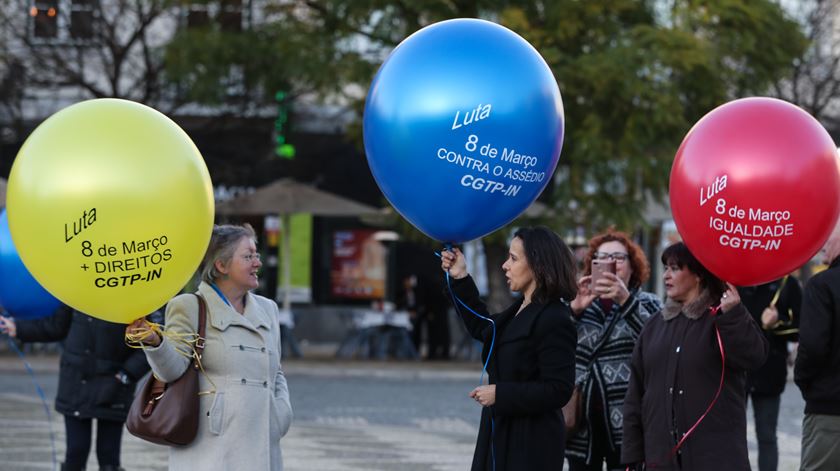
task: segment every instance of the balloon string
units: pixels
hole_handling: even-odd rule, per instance
[[[447,270],[445,277],[448,289],[453,301],[454,306],[457,313],[459,311],[458,304],[462,306],[474,315],[489,322],[492,327],[492,333],[491,342],[485,362],[483,363],[482,372],[480,377],[479,384],[483,384],[485,373],[488,377],[489,384],[489,373],[487,373],[487,368],[494,349],[496,334],[496,324],[494,320],[489,317],[484,316],[476,312],[456,296],[452,288],[449,273]],[[492,470],[495,471],[495,420],[491,413],[491,452]],[[434,252],[436,256],[441,257],[441,253]],[[450,250],[451,246],[447,245],[446,250]]]
[[[144,342],[156,335],[162,340],[166,338],[175,345],[175,348],[178,353],[186,357],[193,357],[195,352],[194,345],[198,339],[198,333],[182,333],[165,330],[162,325],[154,322],[145,321],[146,328],[138,332],[126,332],[125,337],[126,345],[132,348],[144,349],[150,346]]]
[[[716,323],[714,323],[716,338],[720,353],[721,361],[721,373],[718,388],[713,399],[705,411],[690,429],[684,435],[672,451],[672,457],[679,449],[688,438],[705,418],[716,403],[723,389],[725,377],[725,350],[719,329]],[[720,310],[720,306],[717,306],[711,309],[711,316],[713,317],[717,315]]]
[[[51,454],[52,459],[53,469],[57,469],[56,451],[54,435],[51,416],[46,396],[37,381],[34,372],[25,357],[24,353],[20,350],[12,339],[8,336],[8,342],[11,348],[20,358],[23,363],[26,370],[29,375],[36,390],[40,398],[47,417],[52,455]]]
[[[720,353],[721,359],[721,374],[718,388],[711,402],[705,411],[689,430],[685,433],[669,454],[668,461],[672,459],[690,436],[709,413],[718,400],[724,386],[725,372],[725,350],[717,323],[713,323],[715,330],[716,338]],[[711,308],[710,316],[715,317],[721,309],[719,305]],[[650,463],[649,468],[656,468],[658,465]]]
[[[494,347],[496,332],[496,325],[494,320],[488,317],[483,316],[472,309],[459,298],[454,293],[451,286],[449,275],[447,271],[446,276],[447,285],[450,293],[454,301],[456,311],[458,311],[458,303],[474,315],[489,322],[492,327],[492,333],[491,342],[486,359],[483,365],[482,372],[480,378],[480,384],[483,384],[483,381],[485,374],[489,376],[487,369]]]
[[[217,387],[205,370],[200,356],[195,349],[195,345],[199,338],[199,334],[190,332],[186,333],[175,332],[167,330],[160,324],[143,320],[146,324],[147,328],[138,333],[134,332],[125,334],[125,344],[131,348],[144,349],[149,346],[143,342],[152,337],[153,332],[163,341],[164,337],[174,344],[174,348],[177,353],[185,357],[195,360],[196,364],[212,386],[212,390],[200,391],[199,395],[215,394],[217,390]]]

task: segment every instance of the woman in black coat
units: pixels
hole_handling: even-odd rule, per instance
[[[120,449],[123,426],[134,395],[136,381],[145,375],[149,367],[142,350],[129,348],[124,341],[125,325],[103,321],[62,306],[50,317],[31,320],[16,320],[0,316],[0,329],[24,342],[51,342],[65,340],[60,362],[58,390],[55,405],[56,411],[64,415],[67,445],[62,471],[80,471],[85,469],[91,445],[92,419],[97,419],[97,456],[101,471],[120,471]]]
[[[481,315],[492,318],[495,324],[495,342],[493,325],[458,304],[457,309],[470,335],[484,343],[482,357],[488,364],[489,384],[478,386],[469,395],[483,407],[479,432],[472,467],[473,471],[555,471],[563,469],[565,429],[561,408],[570,398],[574,386],[576,333],[568,303],[576,294],[575,269],[571,251],[553,231],[543,227],[518,229],[511,243],[508,258],[503,267],[509,288],[523,295],[503,312],[490,316],[480,299],[476,286],[467,272],[463,254],[457,249],[442,252],[442,267],[452,279],[452,291],[462,302]]]
[[[682,242],[667,247],[661,258],[665,266],[664,281],[668,298],[664,308],[649,319],[642,331],[633,353],[630,380],[624,403],[622,461],[632,465],[632,469],[703,471],[722,469],[729,471],[750,471],[747,449],[745,371],[760,367],[767,357],[768,344],[760,328],[741,302],[736,288],[718,279],[699,263]],[[721,385],[722,373],[723,383],[720,395],[703,418]],[[720,353],[721,343],[725,354],[725,365]]]

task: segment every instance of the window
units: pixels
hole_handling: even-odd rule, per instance
[[[212,25],[219,28],[224,31],[238,32],[242,30],[242,0],[219,0],[219,3],[208,3],[204,2],[189,3],[187,7],[186,20],[186,28],[206,28]]]
[[[47,39],[56,38],[58,34],[58,0],[38,0],[30,9],[30,15],[33,19],[33,33],[36,38],[42,38]]]
[[[95,23],[96,7],[95,0],[72,0],[71,6],[70,27],[70,34],[72,38],[79,39],[89,39],[94,37],[95,33]]]
[[[208,26],[210,22],[209,20],[209,16],[206,5],[197,4],[199,5],[190,5],[187,15],[187,28],[203,28]]]
[[[241,0],[221,0],[220,6],[220,10],[218,14],[218,22],[222,30],[225,31],[237,32],[242,30],[242,5]]]

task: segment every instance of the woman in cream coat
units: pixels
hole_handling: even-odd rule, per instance
[[[189,446],[171,448],[169,466],[172,471],[202,469],[232,470],[236,469],[282,471],[280,440],[287,432],[293,419],[287,383],[280,364],[281,348],[277,304],[269,299],[250,293],[258,284],[257,272],[261,266],[251,226],[215,226],[203,264],[198,294],[207,301],[206,340],[202,363],[204,372],[200,374],[200,417],[197,437]],[[189,360],[168,337],[161,338],[149,329],[143,321],[139,320],[127,327],[128,333],[146,335],[144,351],[155,375],[170,383],[180,377],[188,366]],[[182,334],[196,333],[198,324],[198,300],[194,294],[182,294],[171,300],[166,308],[166,331]]]

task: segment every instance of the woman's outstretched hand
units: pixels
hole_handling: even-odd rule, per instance
[[[457,248],[441,251],[441,266],[444,271],[448,272],[451,277],[455,279],[460,279],[465,277],[468,275],[466,265],[464,254]]]

